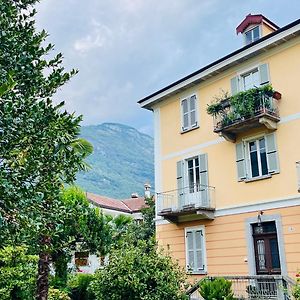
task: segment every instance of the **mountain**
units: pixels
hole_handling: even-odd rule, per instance
[[[77,184],[87,191],[98,194],[120,199],[129,198],[131,194],[136,192],[143,196],[144,190],[144,183],[148,181],[153,187],[154,183],[154,161],[153,138],[140,132],[133,128],[125,125],[114,123],[102,123],[104,124],[93,126],[83,126],[81,129],[81,136],[93,144],[94,148],[94,153],[88,157],[87,161],[93,169],[88,172],[82,172],[77,175]]]

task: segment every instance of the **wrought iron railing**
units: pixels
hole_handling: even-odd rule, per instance
[[[183,210],[187,210],[195,208],[204,208],[215,209],[215,203],[214,199],[215,189],[214,187],[198,184],[190,186],[181,189],[177,189],[168,191],[167,192],[157,193],[157,204],[159,213],[168,211],[172,211],[174,212]]]
[[[265,114],[275,118],[279,120],[279,116],[278,101],[272,96],[264,91],[257,90],[257,93],[253,95],[253,101],[251,101],[251,105],[247,105],[247,100],[245,95],[240,95],[239,97],[238,104],[232,105],[230,98],[223,100],[221,103],[222,108],[220,112],[213,117],[214,123],[214,130],[219,131],[228,126],[231,126],[245,121],[254,117],[261,116]]]
[[[277,275],[273,276],[265,275],[262,276],[258,275],[252,276],[224,276],[223,278],[230,281],[232,284],[232,290],[234,294],[234,299],[241,300],[293,300],[292,291],[293,287],[296,283],[288,277]],[[199,286],[202,280],[213,280],[217,277],[206,277],[199,282],[187,291],[187,296],[188,294],[190,300],[203,300],[199,292]]]

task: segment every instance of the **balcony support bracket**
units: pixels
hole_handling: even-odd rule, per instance
[[[228,132],[226,132],[222,131],[218,134],[226,140],[230,142],[235,143],[236,141],[236,135]]]
[[[259,123],[263,125],[267,128],[271,130],[276,130],[277,128],[277,123],[270,119],[268,118],[262,117],[259,119]]]
[[[205,217],[205,219],[212,220],[213,220],[215,219],[214,215],[214,211],[209,211],[201,209],[197,210],[196,214],[199,215],[201,215]]]

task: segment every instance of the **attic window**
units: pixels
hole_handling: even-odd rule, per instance
[[[244,33],[245,37],[245,41],[246,45],[250,44],[250,43],[254,42],[260,38],[260,30],[259,26],[257,26],[249,30]]]

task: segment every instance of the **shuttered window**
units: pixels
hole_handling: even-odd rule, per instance
[[[236,144],[236,161],[237,167],[238,179],[241,180],[258,177],[279,172],[279,166],[278,155],[275,137],[275,133],[271,133],[264,136],[260,138]]]
[[[231,79],[231,94],[234,95],[241,91],[245,91],[252,88],[258,87],[262,85],[267,84],[270,82],[269,75],[269,69],[268,64],[261,64],[259,66],[239,75],[232,78]]]
[[[206,271],[205,256],[205,246],[204,231],[204,227],[202,226],[198,228],[187,228],[186,231],[186,237],[185,241],[186,247],[186,268],[187,272],[196,273],[203,273]]]
[[[181,101],[182,121],[182,131],[185,131],[194,128],[198,126],[197,106],[197,100],[196,95],[192,95],[192,96],[186,98]]]

